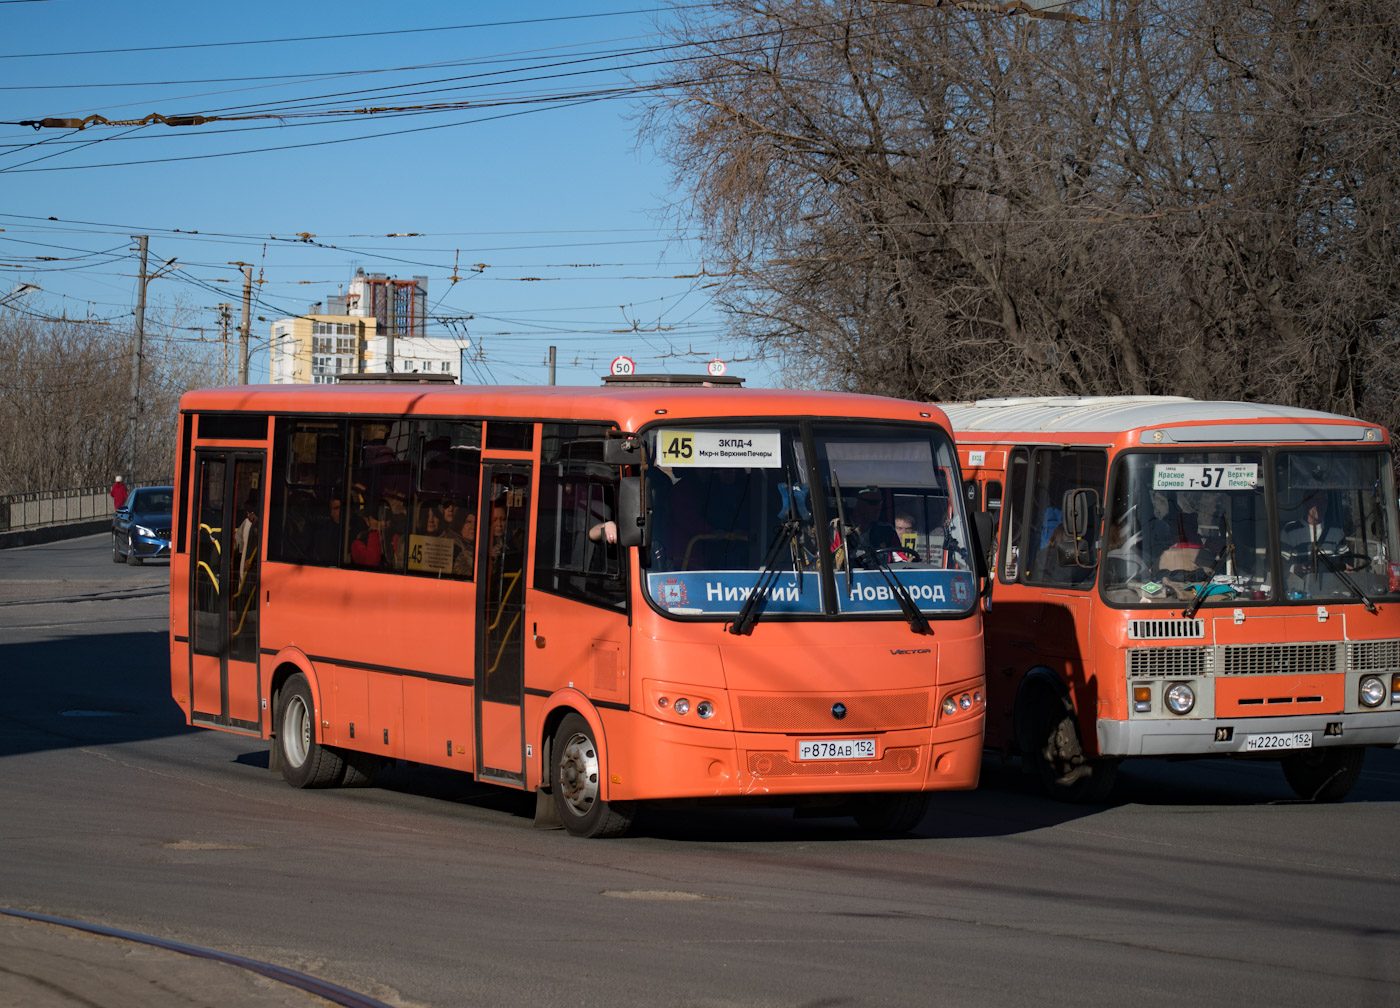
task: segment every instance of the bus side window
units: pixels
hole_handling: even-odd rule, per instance
[[[1033,552],[1022,541],[1023,530],[1026,523],[1025,510],[1029,503],[1027,499],[1029,467],[1029,452],[1023,448],[1016,448],[1012,452],[1008,467],[1007,484],[1007,499],[1010,504],[1002,509],[1005,515],[1004,526],[1000,540],[1002,550],[1000,564],[1002,581],[1015,583],[1022,575],[1022,556],[1033,556]]]
[[[535,559],[535,587],[596,605],[625,610],[626,586],[622,574],[622,550],[615,540],[609,543],[604,526],[616,516],[619,469],[602,461],[603,427],[592,425],[544,424]]]
[[[312,565],[333,566],[339,562],[343,532],[341,509],[345,468],[345,425],[339,421],[278,418],[274,442],[273,483],[269,521],[269,560]]]
[[[1107,458],[1104,451],[1040,449],[1035,454],[1033,506],[1030,518],[1035,553],[1029,579],[1036,583],[1088,588],[1095,579],[1097,566],[1097,527],[1084,529],[1081,539],[1074,539],[1065,509],[1073,499],[1083,510],[1082,518],[1096,526],[1106,483]]]

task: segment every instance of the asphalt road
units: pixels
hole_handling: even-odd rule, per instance
[[[1395,1005],[1400,999],[1400,751],[1372,751],[1360,784],[1346,803],[1316,806],[1296,801],[1275,764],[1226,762],[1128,764],[1111,805],[1073,808],[1037,796],[1014,768],[988,761],[979,791],[938,797],[918,832],[898,838],[865,838],[846,820],[797,820],[773,811],[674,811],[647,816],[635,837],[592,842],[534,828],[517,795],[438,770],[392,769],[370,790],[294,791],[267,770],[264,744],[184,726],[167,687],[165,566],[113,566],[107,537],[88,538],[0,552],[0,906],[98,923],[279,964],[397,1005],[632,1005],[760,1006],[1090,1004]]]

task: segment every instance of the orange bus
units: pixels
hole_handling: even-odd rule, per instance
[[[1072,800],[1103,800],[1122,758],[1227,756],[1280,760],[1289,785],[1304,799],[1325,801],[1343,798],[1360,774],[1366,747],[1400,742],[1400,562],[1390,440],[1386,429],[1354,418],[1280,406],[1161,397],[997,399],[943,406],[956,434],[970,502],[1000,516],[994,580],[986,611],[989,748],[1020,754],[1052,794]]]
[[[195,390],[182,397],[171,585],[172,692],[190,724],[271,739],[271,764],[296,788],[365,784],[387,759],[459,769],[487,782],[536,793],[536,820],[586,836],[616,835],[628,829],[639,803],[670,799],[727,799],[792,806],[808,814],[852,815],[867,830],[907,831],[923,818],[930,791],[976,787],[983,745],[984,687],[978,569],[961,497],[955,449],[942,414],[928,406],[867,396],[703,387],[494,388],[383,384]]]

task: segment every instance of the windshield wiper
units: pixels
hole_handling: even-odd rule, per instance
[[[777,528],[754,588],[747,597],[735,620],[725,628],[730,632],[739,636],[749,633],[757,621],[761,606],[781,573],[777,563],[785,542],[790,542],[792,547],[793,569],[800,593],[802,581],[802,575],[799,566],[802,523],[799,517],[799,502],[797,493],[789,472],[789,481],[780,488],[786,506],[787,516]]]
[[[852,544],[849,537],[854,528],[846,522],[839,479],[838,475],[833,470],[832,475],[833,488],[835,496],[835,506],[837,513],[837,532],[840,537],[843,557],[843,564],[848,586],[852,584]]]
[[[800,523],[795,519],[788,519],[781,523],[776,532],[753,590],[749,594],[734,621],[725,628],[730,632],[739,636],[749,633],[756,622],[761,605],[782,572],[777,564],[778,560],[789,537],[800,534]],[[800,584],[801,573],[795,572]]]
[[[1232,565],[1235,554],[1235,547],[1228,514],[1221,514],[1221,518],[1224,525],[1226,540],[1225,544],[1217,554],[1209,573],[1207,580],[1188,607],[1182,613],[1183,618],[1192,619],[1210,593],[1216,574],[1227,555],[1231,557]]]
[[[853,597],[856,590],[854,582],[852,558],[857,545],[864,545],[866,553],[889,585],[913,631],[920,634],[932,633],[927,619],[909,595],[906,587],[896,578],[886,562],[879,555],[879,551],[871,548],[858,528],[846,521],[840,488],[839,478],[834,471],[832,477],[837,513],[838,531],[841,537],[841,546],[844,553],[844,567],[849,597]]]
[[[870,549],[870,544],[866,543],[867,552],[891,589],[913,631],[919,634],[928,634],[932,632],[929,622],[912,598],[903,584],[894,574],[888,564],[880,555],[880,550]]]
[[[1324,549],[1320,549],[1318,543],[1314,542],[1312,548],[1314,559],[1314,567],[1317,558],[1321,559],[1332,573],[1357,597],[1362,601],[1366,610],[1373,614],[1378,611],[1376,605],[1358,585],[1341,569],[1335,565]]]

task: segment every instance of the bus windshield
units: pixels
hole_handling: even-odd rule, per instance
[[[963,614],[971,609],[975,593],[970,541],[959,495],[955,453],[950,438],[934,427],[873,424],[705,424],[704,429],[661,426],[650,431],[648,489],[652,520],[650,563],[644,580],[652,602],[672,615],[732,617],[763,579],[768,586],[761,615],[897,615],[911,604],[928,615]]]
[[[1131,453],[1122,457],[1112,479],[1104,525],[1103,586],[1107,600],[1136,605],[1158,603],[1177,606],[1199,600],[1204,605],[1277,599],[1354,598],[1393,591],[1389,564],[1395,557],[1394,507],[1389,502],[1388,453],[1316,450],[1275,452],[1270,461],[1262,450],[1179,453]],[[1276,505],[1271,511],[1267,483],[1273,482]]]

